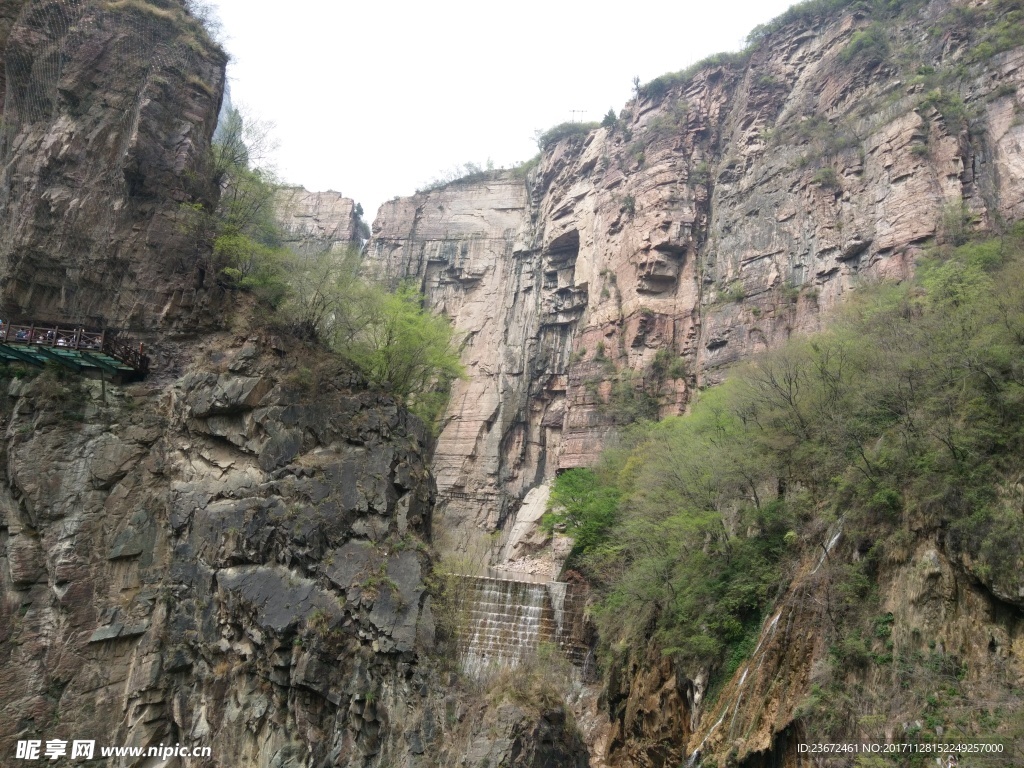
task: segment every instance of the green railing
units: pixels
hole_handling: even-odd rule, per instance
[[[150,361],[142,344],[136,344],[114,332],[106,331],[91,331],[84,328],[45,324],[12,324],[0,322],[0,354],[8,361],[20,361],[38,365],[48,362],[57,362],[76,369],[81,367],[94,368],[113,373],[131,373],[140,377],[148,374]]]

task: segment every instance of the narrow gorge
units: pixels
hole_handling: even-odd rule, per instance
[[[559,474],[599,466],[606,449],[630,451],[630,426],[686,414],[744,363],[826,328],[863,294],[887,282],[909,285],[934,250],[1012,234],[1024,215],[1024,5],[1018,0],[924,0],[804,3],[752,35],[749,47],[644,84],[600,125],[567,124],[540,136],[541,154],[518,168],[483,172],[382,204],[368,233],[357,205],[338,191],[274,190],[275,245],[309,261],[363,250],[359,274],[395,289],[413,285],[431,312],[451,320],[464,368],[433,431],[391,381],[379,382],[300,322],[286,322],[284,290],[253,267],[248,282],[231,273],[209,237],[209,218],[230,191],[215,151],[228,59],[185,0],[0,0],[0,315],[6,323],[50,321],[127,333],[151,361],[145,380],[124,385],[64,368],[0,367],[0,764],[21,765],[28,741],[92,739],[99,746],[211,748],[209,753],[54,759],[53,764],[178,768],[430,768],[627,768],[932,765],[936,756],[810,755],[798,750],[843,717],[876,739],[919,744],[958,734],[999,737],[1009,750],[959,765],[1022,765],[1024,736],[1024,551],[1012,525],[1002,546],[1011,565],[1001,572],[921,509],[903,509],[880,493],[876,518],[899,538],[852,599],[833,575],[874,558],[868,536],[823,502],[780,538],[788,549],[777,588],[725,660],[694,661],[657,634],[657,610],[635,643],[599,635],[604,593],[570,564],[576,541],[546,516]],[[870,606],[874,634],[851,651],[834,638],[839,600]],[[767,537],[768,523],[728,531],[735,541]],[[764,492],[780,505],[794,490],[781,475]],[[843,708],[821,706],[842,673]],[[994,495],[1012,507],[1019,498],[1019,478]],[[934,672],[919,691],[909,679],[919,666]],[[909,691],[906,702],[878,702],[891,691]]]

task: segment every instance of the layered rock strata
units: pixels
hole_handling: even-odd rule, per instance
[[[477,693],[460,687],[434,658],[436,641],[427,546],[435,487],[423,459],[426,437],[421,425],[389,397],[367,391],[350,371],[273,337],[211,338],[197,350],[197,362],[177,381],[120,388],[52,374],[4,380],[4,467],[0,495],[0,712],[0,755],[14,755],[16,740],[96,738],[100,745],[148,748],[162,743],[212,748],[212,757],[187,763],[204,767],[419,766],[455,765],[468,750],[510,750],[514,767],[550,765],[553,753],[576,763],[586,758],[582,743],[560,713],[513,708],[498,716],[465,708]],[[494,727],[508,733],[505,742],[493,736]]]
[[[0,291],[1,314],[153,330],[154,370],[148,382],[125,389],[57,372],[3,371],[0,530],[0,754],[13,761],[18,740],[95,739],[98,746],[147,749],[164,743],[211,749],[213,756],[186,761],[202,768],[349,766],[406,768],[460,764],[466,752],[492,753],[514,767],[585,763],[585,749],[562,708],[505,707],[498,713],[465,704],[480,692],[462,689],[436,649],[427,551],[434,494],[422,426],[391,398],[368,390],[350,370],[297,343],[257,332],[246,339],[196,333],[225,322],[224,295],[209,278],[209,255],[186,226],[181,204],[212,206],[217,194],[201,182],[223,87],[225,56],[179,1],[0,0],[0,84],[3,90]],[[288,244],[303,252],[350,242],[360,234],[353,204],[335,193],[308,194],[293,190],[282,208]],[[169,340],[166,331],[189,331],[189,343]]]
[[[95,0],[1,0],[0,5],[0,83],[3,87],[0,169],[0,306],[4,318],[62,319],[95,326],[146,327],[179,323],[201,316],[210,299],[204,292],[200,259],[181,220],[180,204],[208,200],[214,191],[196,184],[220,107],[226,56],[178,0],[106,3]]]
[[[270,343],[254,339],[242,346],[203,348],[207,360],[172,386],[101,390],[99,383],[54,381],[51,375],[8,382],[3,506],[3,708],[0,754],[14,754],[14,740],[27,734],[66,739],[78,734],[101,734],[112,744],[147,747],[160,742],[215,746],[215,757],[203,765],[305,765],[307,760],[378,754],[388,739],[389,709],[418,686],[414,661],[433,641],[433,623],[424,584],[427,563],[420,543],[429,527],[433,485],[420,457],[421,429],[390,400],[361,390],[344,372],[321,371],[314,403],[303,371],[282,372]]]
[[[681,412],[693,388],[719,382],[728,366],[820,324],[822,315],[867,281],[907,276],[927,242],[958,237],[969,228],[992,228],[1024,216],[1021,103],[1024,51],[1018,48],[969,64],[972,49],[967,34],[933,32],[952,4],[935,0],[885,30],[890,50],[914,50],[921,74],[910,76],[893,57],[850,59],[853,40],[876,22],[857,9],[809,28],[806,21],[776,30],[746,59],[707,66],[679,83],[642,91],[614,125],[561,140],[544,151],[528,179],[507,171],[384,204],[376,220],[367,256],[381,275],[419,281],[432,308],[451,317],[463,338],[468,380],[456,385],[434,457],[443,529],[457,547],[476,556],[489,548],[484,536],[500,527],[528,490],[561,468],[592,464],[617,422]]]
[[[291,342],[255,335],[199,339],[148,383],[124,389],[46,375],[4,380],[0,553],[0,754],[12,755],[17,739],[95,737],[110,745],[188,744],[217,750],[204,765],[416,767],[459,764],[584,765],[583,745],[560,707],[542,710],[463,688],[430,647],[437,639],[425,548],[434,496],[422,429],[391,398],[365,390],[349,370],[310,359]],[[874,23],[860,12],[775,31],[748,61],[715,65],[632,103],[616,125],[554,144],[526,180],[505,172],[384,206],[370,252],[374,270],[392,280],[413,279],[462,332],[469,378],[457,383],[435,455],[443,546],[483,558],[526,494],[559,469],[592,462],[612,426],[639,416],[679,412],[694,387],[719,380],[727,365],[820,322],[820,314],[867,279],[906,275],[926,242],[1021,218],[1021,50],[978,60],[966,35],[941,23],[952,3],[935,0],[884,30],[888,46],[920,56],[915,74],[900,69],[895,55],[849,61],[851,46]],[[191,186],[217,111],[224,58],[173,1],[0,0],[0,44],[3,48],[3,313],[55,314],[85,322],[193,327],[208,300],[201,263],[178,221],[178,207],[210,193]],[[705,677],[643,651],[612,661],[609,684],[584,721],[597,765],[672,765],[700,751],[711,759],[757,765],[792,764],[802,698],[818,677],[824,560],[806,561],[764,626],[756,649],[708,710]],[[973,664],[956,683],[979,701],[989,679],[1020,685],[1020,596],[951,558],[941,541],[914,529],[904,561],[886,565],[878,604],[903,634],[892,638],[894,651],[956,648]],[[522,526],[505,543],[510,558],[533,558],[538,541]],[[834,559],[856,557],[853,544],[840,540]],[[329,216],[300,231],[319,238]]]
[[[500,527],[516,507],[518,497],[553,471],[562,425],[570,341],[586,302],[587,289],[574,279],[577,244],[571,237],[544,253],[533,246],[535,236],[529,224],[532,201],[522,180],[507,174],[382,205],[367,261],[380,277],[394,282],[412,280],[419,284],[432,308],[451,317],[462,342],[467,379],[455,382],[448,411],[434,452],[433,471],[439,487],[439,515],[445,517],[437,535],[457,537],[443,547],[470,552],[478,559],[489,544],[478,535],[482,529]],[[542,285],[563,285],[561,294],[557,288],[543,290]]]
[[[351,245],[359,245],[365,227],[356,212],[356,202],[334,191],[310,192],[301,187],[283,187],[279,192],[276,204],[276,217],[281,229],[285,245],[300,254],[314,255],[327,252],[339,252]]]
[[[448,545],[474,560],[534,558],[541,537],[509,515],[559,469],[594,463],[612,428],[631,419],[681,412],[694,388],[719,383],[730,366],[819,325],[865,282],[906,278],[932,242],[958,242],[972,230],[996,230],[1023,217],[1024,51],[1015,47],[979,56],[983,25],[1003,23],[991,4],[936,1],[918,4],[898,19],[873,20],[862,7],[777,28],[747,57],[726,57],[691,74],[641,91],[613,125],[555,142],[525,179],[507,171],[383,205],[367,253],[378,273],[419,282],[431,307],[448,315],[467,340],[463,355],[470,378],[458,385],[442,426],[438,455],[439,526]],[[594,766],[677,765],[699,754],[706,765],[799,765],[801,709],[811,705],[829,658],[820,629],[828,620],[828,571],[862,555],[839,537],[830,561],[805,561],[762,628],[756,649],[708,705],[708,670],[685,669],[641,648],[607,660],[610,678],[580,712]],[[966,713],[975,702],[1003,700],[1021,680],[1019,599],[949,551],[937,530],[914,530],[905,559],[879,573],[879,611],[902,629],[892,640],[893,657],[932,657],[963,666],[951,672]],[[915,729],[914,708],[897,695],[871,704],[888,719],[885,737],[895,741]],[[865,683],[866,697],[890,690],[880,676]],[[977,27],[952,22],[959,17],[974,18]],[[864,39],[884,41],[865,52]]]

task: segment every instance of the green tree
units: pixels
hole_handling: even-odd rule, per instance
[[[205,162],[205,175],[215,191],[215,204],[189,204],[182,206],[183,225],[193,238],[197,256],[209,254],[205,266],[226,287],[241,288],[255,292],[272,305],[280,304],[287,291],[282,268],[287,255],[281,245],[274,207],[279,186],[267,159],[273,146],[268,125],[247,119],[237,110],[230,110],[218,128]]]
[[[291,255],[287,261],[287,297],[281,309],[281,314],[292,329],[303,338],[320,340],[333,349],[343,350],[353,343],[356,337],[369,321],[371,312],[370,288],[359,276],[360,254],[356,248],[349,248],[339,252],[328,251],[310,256]]]
[[[311,257],[291,255],[287,262],[287,295],[279,313],[299,336],[320,341],[347,358],[361,370],[372,385],[385,388],[402,398],[426,423],[433,425],[445,406],[452,381],[464,375],[453,328],[445,318],[432,314],[422,307],[422,297],[414,287],[405,285],[393,293],[363,279],[359,272],[361,254],[353,248],[340,253],[328,252]]]
[[[451,325],[445,318],[434,315],[422,307],[422,295],[410,285],[404,285],[392,294],[377,286],[368,286],[362,294],[365,324],[338,348],[367,375],[373,385],[384,387],[406,399],[412,410],[429,424],[433,423],[446,404],[450,383],[464,374]]]
[[[553,483],[547,511],[542,519],[542,525],[549,531],[553,530],[555,525],[564,525],[568,534],[575,540],[572,558],[594,549],[603,543],[616,520],[620,493],[616,488],[602,484],[597,474],[591,469],[577,468],[568,470],[557,477]]]

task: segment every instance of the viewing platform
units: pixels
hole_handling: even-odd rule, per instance
[[[136,344],[112,330],[91,331],[81,327],[69,327],[51,324],[18,324],[0,323],[0,363],[21,363],[40,368],[47,363],[54,363],[84,375],[97,375],[113,382],[124,382],[140,380],[148,374],[150,361],[141,343]]]

